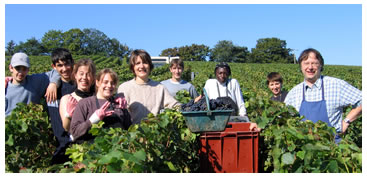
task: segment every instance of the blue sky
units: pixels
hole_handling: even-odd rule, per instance
[[[134,49],[145,49],[153,56],[158,56],[163,49],[194,44],[203,44],[212,48],[221,40],[231,40],[235,45],[246,46],[250,50],[255,47],[258,39],[275,37],[287,41],[287,48],[294,49],[297,59],[302,50],[312,47],[318,49],[325,59],[325,64],[348,65],[362,66],[362,4],[341,4],[337,5],[327,4],[295,4],[291,5],[283,4],[219,4],[215,5],[207,4],[196,5],[192,4],[167,5],[163,4],[113,4],[107,5],[97,4],[93,5],[79,4],[70,5],[50,4],[46,5],[42,4],[5,4],[5,46],[11,39],[18,43],[33,37],[40,40],[45,33],[50,30],[60,30],[64,32],[72,28],[95,28],[105,33],[108,37],[117,39],[122,43]]]

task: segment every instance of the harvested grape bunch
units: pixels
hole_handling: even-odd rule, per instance
[[[182,105],[181,107],[183,112],[198,111],[207,111],[207,106],[205,97],[202,97],[198,102],[194,103],[194,100],[191,100],[187,103]],[[221,98],[216,98],[218,99],[211,99],[209,100],[210,110],[231,110],[232,108],[230,103],[225,99]]]

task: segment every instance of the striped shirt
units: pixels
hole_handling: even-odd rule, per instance
[[[344,81],[336,78],[327,76],[323,76],[324,88],[324,95],[326,103],[327,112],[330,124],[335,128],[337,132],[341,132],[341,128],[343,116],[343,108],[352,105],[353,108],[360,106],[362,103],[362,92],[356,88]],[[305,88],[305,100],[309,102],[322,101],[322,96],[321,79],[319,78],[312,87],[308,87],[305,81],[299,84],[290,90],[284,102],[288,105],[294,106],[298,112],[301,106],[303,95],[303,88]]]

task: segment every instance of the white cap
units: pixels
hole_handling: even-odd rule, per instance
[[[13,67],[20,66],[24,66],[28,68],[30,67],[29,59],[27,55],[24,53],[16,53],[12,56],[11,61],[11,63],[10,63]]]

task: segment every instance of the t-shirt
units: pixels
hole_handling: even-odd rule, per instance
[[[170,95],[167,89],[160,83],[149,79],[148,83],[140,84],[136,83],[135,79],[125,82],[118,87],[118,93],[123,93],[128,104],[128,109],[130,113],[133,124],[137,124],[150,113],[157,115],[161,109],[167,108],[171,108],[180,104],[174,97]]]
[[[176,96],[176,93],[181,90],[187,90],[190,94],[191,98],[196,98],[198,95],[197,91],[196,91],[194,86],[190,83],[184,80],[179,81],[181,82],[175,82],[171,80],[173,79],[169,79],[161,82],[166,88],[172,96]]]
[[[40,101],[44,96],[47,88],[50,83],[53,82],[60,85],[60,77],[59,73],[55,70],[50,71],[45,73],[37,74],[27,75],[24,80],[21,84],[14,84],[9,81],[5,90],[5,117],[11,114],[12,110],[16,108],[17,103],[23,103],[28,104],[31,102],[36,104],[40,104]]]

